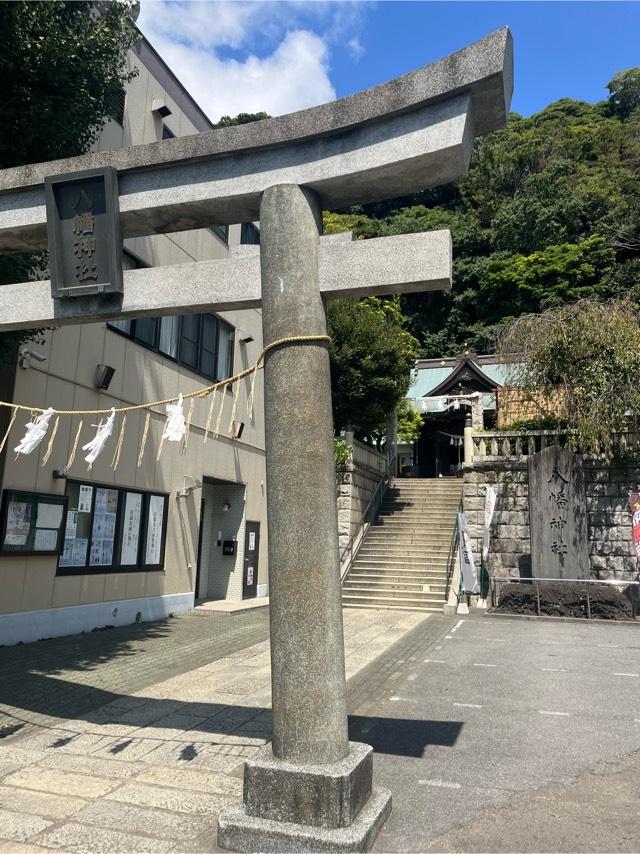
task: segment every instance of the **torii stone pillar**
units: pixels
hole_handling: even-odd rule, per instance
[[[370,845],[391,809],[391,792],[373,789],[372,747],[348,741],[344,650],[329,357],[326,343],[308,342],[279,348],[266,355],[264,378],[269,546],[273,742],[245,764],[244,801],[220,815],[218,839],[220,846],[242,851],[362,850]],[[265,344],[288,337],[326,334],[326,317],[319,286],[318,251],[322,210],[317,195],[296,185],[279,185],[265,191],[260,209],[263,331]]]
[[[461,178],[467,171],[474,138],[505,125],[512,89],[511,35],[505,28],[432,65],[337,102],[269,120],[131,148],[0,171],[0,252],[32,251],[48,245],[44,182],[48,176],[72,176],[106,166],[117,171],[120,232],[124,238],[261,219],[262,238],[259,257],[255,247],[233,252],[228,259],[124,272],[124,294],[53,299],[49,282],[21,283],[0,288],[0,331],[130,317],[247,308],[262,305],[265,343],[285,337],[325,333],[324,298],[448,288],[451,283],[451,243],[448,231],[357,241],[321,237],[321,207],[334,208],[395,197]],[[221,813],[218,831],[219,845],[237,851],[358,851],[370,848],[390,808],[390,793],[374,789],[372,748],[348,741],[327,345],[309,342],[288,344],[268,353],[265,364],[265,399],[273,697],[273,743],[245,764],[244,802]]]
[[[340,761],[348,754],[343,635],[342,627],[330,370],[327,343],[302,343],[269,352],[266,357],[264,375],[270,586],[270,608],[272,651],[273,753],[278,759],[315,764]],[[304,335],[326,335],[326,319],[318,281],[318,240],[321,227],[321,208],[317,196],[294,185],[277,186],[265,191],[261,207],[261,234],[262,308],[264,345],[283,338]]]

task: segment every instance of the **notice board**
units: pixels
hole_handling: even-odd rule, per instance
[[[66,515],[67,497],[63,495],[4,489],[2,495],[2,503],[0,511],[0,554],[41,555],[57,555],[61,553],[64,536],[64,522]]]

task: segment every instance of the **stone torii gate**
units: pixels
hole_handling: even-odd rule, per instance
[[[31,251],[48,246],[44,179],[110,166],[117,171],[121,236],[130,237],[260,219],[261,247],[236,250],[227,259],[124,272],[124,293],[52,299],[49,281],[0,287],[0,331],[127,317],[262,307],[265,345],[282,338],[327,335],[323,298],[448,288],[451,282],[451,243],[448,231],[352,242],[342,236],[321,238],[321,210],[398,196],[457,179],[466,174],[474,138],[505,125],[512,91],[512,42],[506,27],[434,64],[348,98],[278,118],[130,148],[0,171],[0,252]],[[245,765],[244,802],[220,815],[218,837],[219,845],[236,851],[367,850],[391,809],[390,792],[372,789],[372,748],[348,741],[329,364],[326,343],[317,341],[280,346],[267,354],[264,367],[273,709],[273,742]]]

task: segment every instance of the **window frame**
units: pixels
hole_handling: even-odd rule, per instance
[[[180,358],[180,343],[182,336],[182,330],[183,318],[191,315],[171,315],[178,318],[177,349],[177,356],[171,356],[159,348],[160,330],[160,318],[153,318],[156,322],[155,343],[151,345],[136,337],[136,318],[131,319],[129,333],[112,325],[110,321],[106,321],[107,328],[112,331],[157,354],[204,378],[209,381],[221,382],[233,375],[235,340],[236,327],[213,312],[204,313],[213,318],[216,324],[215,343],[216,349],[219,336],[219,325],[225,325],[231,331],[228,360],[228,376],[220,377],[207,373],[202,368],[202,332],[204,324],[203,320],[204,314],[196,314],[198,322],[197,367],[190,365]],[[151,318],[141,318],[146,321]]]
[[[108,94],[105,100],[105,117],[113,121],[124,128],[124,120],[126,107],[127,93],[126,89],[121,86]]]
[[[59,566],[64,549],[66,522],[66,515],[69,510],[69,497],[65,488],[66,507],[62,531],[61,550],[57,557],[56,576],[92,576],[119,573],[156,572],[165,572],[165,560],[169,503],[170,493],[155,490],[151,490],[74,478],[67,478],[67,484],[91,486],[93,490],[92,494],[89,527],[90,534],[83,566]],[[118,494],[114,540],[114,557],[118,560],[111,565],[90,565],[90,560],[97,490],[101,488],[116,490]],[[136,564],[121,564],[122,541],[124,510],[127,492],[143,495],[137,560]],[[164,498],[160,555],[159,564],[146,564],[146,552],[148,533],[149,504],[151,495]]]

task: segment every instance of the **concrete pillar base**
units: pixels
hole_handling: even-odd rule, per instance
[[[240,852],[334,852],[365,852],[371,849],[391,810],[391,792],[385,789],[374,790],[354,822],[349,827],[327,828],[263,819],[247,815],[245,805],[241,803],[228,808],[219,816],[217,846],[226,850]]]
[[[244,801],[227,809],[220,815],[218,827],[218,845],[224,849],[243,852],[320,851],[366,851],[370,849],[391,810],[391,794],[386,790],[372,791],[373,753],[371,746],[351,741],[348,755],[342,761],[317,765],[298,765],[274,758],[269,744],[245,766]]]

